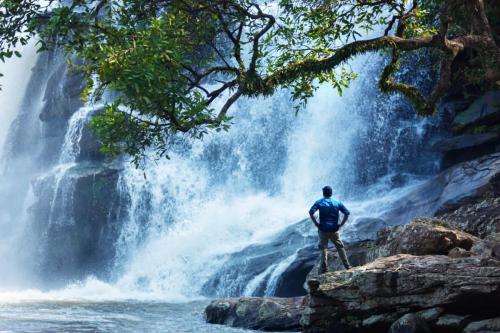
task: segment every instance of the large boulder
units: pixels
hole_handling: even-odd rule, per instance
[[[240,298],[227,298],[213,301],[206,307],[205,312],[206,321],[213,324],[223,324],[234,327],[240,327],[265,331],[301,331],[300,319],[304,308],[304,297],[288,298],[276,298],[242,297]]]
[[[450,251],[454,257],[463,257],[475,255],[470,250],[475,242],[480,242],[479,238],[459,230],[453,229],[443,221],[432,218],[419,217],[414,219],[409,223],[403,226],[395,226],[387,227],[379,231],[374,241],[365,240],[345,244],[350,263],[354,266],[361,266],[380,257],[386,257],[398,254],[425,255],[450,255]],[[343,270],[344,268],[335,250],[331,249],[328,254],[328,272]],[[314,279],[318,276],[319,264],[318,258],[319,252],[309,250],[309,260],[315,263],[307,276],[307,280]],[[288,274],[293,274],[293,266],[290,267]],[[317,255],[313,258],[310,257],[313,252]]]
[[[380,258],[369,264],[346,271],[327,273],[319,276],[317,280],[309,280],[310,295],[309,302],[301,321],[306,332],[373,332],[372,328],[363,325],[370,318],[377,315],[381,318],[420,312],[427,309],[443,308],[446,315],[467,313],[470,319],[483,318],[489,315],[493,317],[497,309],[500,292],[500,261],[489,258],[474,257],[453,259],[447,256],[436,255],[426,256],[401,255]],[[379,332],[388,331],[390,325],[380,320]],[[435,326],[437,321],[428,323],[431,327]]]
[[[387,228],[379,232],[377,239],[372,249],[368,250],[367,260],[368,262],[380,257],[385,257],[397,254],[428,255],[434,254],[439,255],[447,255],[451,249],[460,248],[468,251],[479,238],[461,231],[451,229],[440,220],[422,217],[416,218],[406,225]]]
[[[453,211],[439,215],[438,218],[444,221],[455,228],[459,229],[479,237],[483,238],[492,233],[500,232],[500,197],[490,198],[480,199],[479,201],[461,206],[457,209]]]

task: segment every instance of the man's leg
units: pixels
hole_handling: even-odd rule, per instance
[[[332,240],[336,248],[340,258],[346,269],[352,268],[348,260],[344,245],[340,238],[339,232],[335,232],[333,235]]]
[[[320,257],[320,264],[318,273],[321,274],[325,273],[327,270],[327,251],[329,236],[328,234],[318,230],[319,241]]]

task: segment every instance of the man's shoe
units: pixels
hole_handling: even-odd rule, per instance
[[[327,267],[323,265],[320,265],[319,269],[318,270],[318,274],[323,274],[327,272]]]
[[[346,270],[348,270],[352,268],[353,267],[349,264],[346,264],[344,265]]]

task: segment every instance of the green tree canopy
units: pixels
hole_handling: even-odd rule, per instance
[[[341,92],[355,76],[345,65],[347,61],[357,55],[374,51],[385,51],[391,59],[380,75],[379,86],[384,93],[401,93],[411,101],[419,114],[429,115],[435,112],[437,102],[457,79],[467,84],[495,85],[500,79],[500,50],[497,45],[499,11],[493,0],[281,0],[267,4],[260,1],[240,0],[131,0],[71,1],[1,0],[0,13],[0,60],[14,56],[16,45],[26,43],[29,38],[38,34],[42,50],[62,45],[69,55],[84,59],[83,63],[74,66],[85,74],[89,85],[84,95],[98,100],[104,90],[116,91],[117,97],[107,105],[103,113],[95,116],[91,124],[103,145],[103,151],[110,154],[128,153],[138,158],[147,147],[153,147],[161,156],[167,153],[169,136],[182,131],[198,138],[209,130],[226,130],[230,123],[229,108],[242,96],[270,95],[279,87],[289,88],[298,105],[303,105],[321,83],[328,82]],[[439,67],[439,76],[430,94],[424,94],[416,87],[394,80],[402,55],[421,49],[434,49]],[[376,36],[368,39],[362,37],[368,34]]]

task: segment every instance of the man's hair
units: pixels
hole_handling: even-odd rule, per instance
[[[324,198],[325,197],[331,197],[332,195],[332,188],[330,186],[326,186],[322,188]]]

